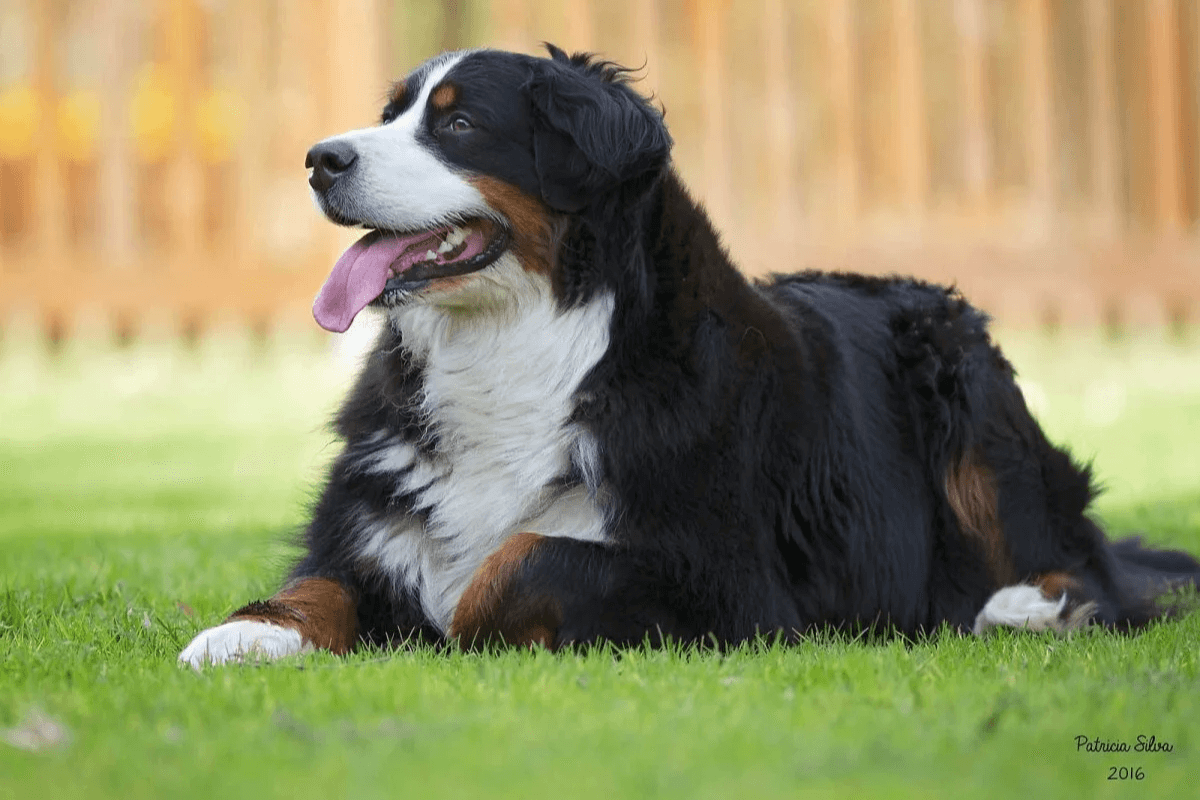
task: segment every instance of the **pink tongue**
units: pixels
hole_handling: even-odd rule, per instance
[[[402,237],[388,236],[380,238],[377,233],[370,233],[348,248],[338,260],[313,304],[313,316],[320,326],[327,330],[340,333],[347,330],[355,317],[363,308],[382,293],[389,276],[389,267],[404,251],[416,244],[435,237],[435,232],[427,231]],[[402,269],[413,265],[406,263],[397,267]]]

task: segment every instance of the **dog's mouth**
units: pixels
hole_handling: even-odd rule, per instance
[[[338,260],[316,299],[313,308],[314,319],[326,330],[343,333],[362,309],[387,293],[409,291],[419,284],[438,279],[464,275],[483,269],[497,259],[508,248],[509,234],[506,228],[489,219],[474,218],[457,224],[449,224],[411,232],[373,230],[350,247]]]

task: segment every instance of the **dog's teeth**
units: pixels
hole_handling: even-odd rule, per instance
[[[461,228],[456,226],[452,230],[445,240],[444,244],[449,246],[451,249],[461,244],[465,239],[467,235]]]
[[[437,259],[437,254],[432,250],[428,250],[425,256],[424,261],[433,261]]]
[[[444,253],[448,252],[453,249],[455,245],[451,242],[449,236],[439,247],[437,251],[439,253]]]

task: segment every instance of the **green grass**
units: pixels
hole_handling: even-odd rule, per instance
[[[763,644],[727,654],[664,652],[438,654],[430,651],[307,656],[271,665],[238,666],[196,673],[176,666],[174,657],[191,636],[249,598],[271,593],[292,551],[287,541],[335,448],[322,427],[348,375],[316,350],[296,353],[224,343],[191,354],[152,345],[129,351],[68,351],[51,360],[33,346],[10,343],[0,354],[0,797],[597,797],[735,798],[813,796],[1194,796],[1200,769],[1200,614],[1128,638],[1090,631],[1070,638],[1003,632],[984,640],[945,635],[911,646],[820,638],[792,648]],[[1039,414],[1053,435],[1090,459],[1110,489],[1098,510],[1113,531],[1145,530],[1157,542],[1200,551],[1200,348],[1146,338],[1110,344],[1067,334],[1054,341],[1016,335],[1003,338]],[[1075,736],[1134,742],[1140,733],[1171,742],[1173,753],[1090,754],[1076,750]],[[16,745],[40,715],[57,724],[55,742],[31,751]],[[1141,767],[1142,781],[1107,781],[1112,766]]]

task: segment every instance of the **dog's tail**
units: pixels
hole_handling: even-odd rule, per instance
[[[1200,588],[1200,561],[1191,555],[1182,551],[1153,549],[1145,546],[1141,536],[1134,536],[1110,543],[1109,548],[1119,600],[1117,614],[1118,624],[1133,628],[1140,627],[1155,619],[1177,616],[1200,607],[1200,599],[1195,591]]]

